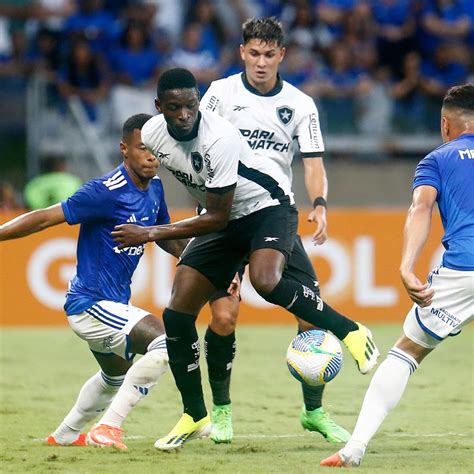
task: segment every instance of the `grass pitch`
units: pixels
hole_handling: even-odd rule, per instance
[[[116,473],[289,473],[330,472],[327,468],[319,468],[319,461],[337,450],[339,445],[330,445],[320,435],[304,432],[298,423],[302,402],[299,384],[290,376],[285,363],[286,348],[294,334],[294,328],[288,326],[242,327],[238,328],[238,349],[232,388],[235,438],[231,445],[215,445],[209,440],[192,441],[177,453],[162,453],[153,448],[154,439],[168,432],[181,414],[180,399],[170,372],[165,375],[153,392],[132,412],[125,425],[125,440],[129,447],[127,452],[89,448],[60,448],[45,446],[44,439],[57,425],[72,405],[81,385],[97,368],[85,344],[68,329],[1,330],[0,341],[0,456],[2,472]],[[445,342],[426,360],[412,379],[401,403],[388,418],[370,445],[360,472],[380,473],[393,472],[407,473],[430,472],[473,473],[473,416],[474,396],[473,367],[473,327],[467,327],[460,336]],[[327,387],[324,401],[333,418],[349,430],[353,428],[366,389],[371,377],[360,375],[346,351],[343,370]],[[384,355],[400,333],[400,326],[373,326],[373,333]],[[209,407],[209,390],[204,382]]]

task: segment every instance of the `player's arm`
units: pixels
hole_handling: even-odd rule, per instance
[[[315,222],[317,226],[312,238],[313,242],[317,245],[323,244],[327,239],[327,228],[326,203],[328,188],[327,178],[323,160],[321,155],[312,155],[314,156],[303,157],[305,186],[310,200],[313,205],[313,209],[308,216],[308,222]]]
[[[174,240],[157,241],[156,243],[160,248],[174,257],[179,258],[187,245],[189,243],[189,239],[176,239]]]
[[[120,248],[139,245],[147,242],[189,238],[207,234],[221,230],[226,226],[229,219],[234,193],[235,184],[230,189],[223,192],[207,192],[205,207],[208,211],[203,214],[173,223],[164,225],[146,227],[129,224],[117,225],[112,233],[113,240],[118,243]]]
[[[404,234],[402,256],[400,271],[402,281],[411,299],[423,308],[431,303],[434,293],[433,289],[428,289],[428,283],[423,284],[417,277],[414,272],[414,267],[427,240],[430,232],[432,213],[437,195],[437,189],[428,185],[422,185],[415,188],[413,195],[413,201],[408,213],[404,229]]]
[[[0,226],[0,241],[14,239],[26,236],[43,230],[49,227],[66,222],[63,210],[61,204],[56,204],[47,208],[32,211],[21,215],[1,225]]]

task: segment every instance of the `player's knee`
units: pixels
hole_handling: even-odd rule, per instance
[[[266,272],[257,271],[255,272],[250,272],[250,280],[252,285],[257,292],[260,296],[264,297],[272,292],[272,291],[277,285],[281,278],[281,274],[275,272],[265,273]]]
[[[237,318],[237,314],[234,314],[234,312],[226,310],[228,311],[221,311],[214,313],[213,311],[210,326],[212,331],[219,335],[224,336],[228,335],[234,332],[235,330]]]
[[[161,351],[153,350],[144,355],[139,361],[134,364],[127,375],[128,379],[132,379],[132,383],[137,385],[144,386],[154,385],[163,373],[164,374],[168,368],[168,356]]]

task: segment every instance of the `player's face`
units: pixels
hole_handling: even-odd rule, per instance
[[[136,177],[141,181],[146,181],[152,179],[156,174],[159,163],[157,158],[147,150],[141,140],[141,133],[139,129],[134,129],[132,134],[129,135],[125,140],[120,143],[120,150],[124,159],[124,163],[132,178]]]
[[[196,88],[184,88],[182,89],[174,89],[165,91],[163,95],[160,99],[156,99],[155,104],[156,109],[163,114],[169,128],[173,134],[179,138],[184,138],[192,132],[199,110],[199,94]]]
[[[271,90],[276,84],[278,68],[285,54],[285,48],[279,46],[275,43],[271,43],[263,42],[258,39],[252,39],[244,45],[240,45],[240,53],[245,65],[246,76],[251,85],[259,89],[266,89]]]

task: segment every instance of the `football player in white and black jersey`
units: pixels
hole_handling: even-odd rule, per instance
[[[327,239],[326,213],[327,181],[323,161],[324,145],[320,127],[318,111],[313,99],[281,78],[277,70],[285,54],[282,25],[274,18],[252,18],[243,23],[243,40],[239,50],[244,64],[243,72],[213,82],[201,100],[201,109],[214,112],[225,118],[238,128],[250,147],[263,163],[270,161],[276,164],[284,180],[283,184],[291,189],[292,179],[292,164],[296,144],[303,160],[306,190],[313,208],[307,219],[317,225],[312,237],[315,245],[322,245]],[[228,338],[234,332],[237,315],[234,299],[223,293],[214,295],[222,300],[211,303],[212,317],[206,336],[212,344],[208,343],[206,353],[208,361],[209,377],[214,399],[212,440],[217,441],[232,437],[231,415],[225,416],[222,412],[230,413],[230,369],[226,371],[214,369],[216,358],[211,351],[217,344],[215,333]],[[321,405],[324,386],[312,387],[302,383],[304,406],[301,416],[301,422],[304,429],[320,432],[329,442],[346,442],[350,434],[331,419]],[[319,296],[319,285],[312,265],[298,235],[285,271],[295,279],[311,287]],[[339,329],[336,335],[342,340],[352,330],[357,328],[356,322]],[[214,381],[222,373],[226,373],[227,393],[222,393],[223,384]],[[298,320],[298,332],[311,329],[304,321]]]
[[[163,313],[170,367],[182,397],[184,413],[170,433],[156,442],[155,447],[162,450],[174,450],[189,440],[209,435],[212,425],[204,402],[199,364],[200,348],[195,323],[199,312],[217,290],[226,290],[244,261],[248,257],[250,281],[257,292],[269,302],[285,308],[311,325],[330,330],[337,335],[344,333],[344,341],[364,373],[377,363],[370,332],[364,326],[356,325],[323,302],[314,289],[312,280],[305,284],[284,273],[285,268],[294,246],[297,224],[297,213],[292,192],[282,170],[271,160],[264,161],[255,155],[237,129],[225,119],[209,111],[199,111],[199,94],[195,78],[188,70],[177,68],[163,72],[158,81],[156,107],[162,114],[154,117],[143,126],[141,136],[143,143],[208,212],[175,223],[148,227],[127,224],[116,226],[112,234],[120,248],[156,241],[194,237],[182,254],[175,275],[171,298]],[[367,343],[371,348],[371,356],[367,351]]]

